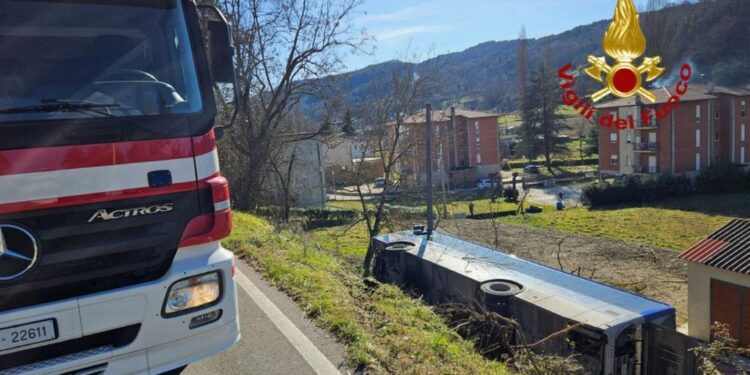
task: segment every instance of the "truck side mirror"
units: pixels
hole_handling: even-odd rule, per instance
[[[220,21],[208,21],[208,28],[210,68],[213,80],[218,83],[235,83],[234,55],[235,51],[230,28],[228,24]]]

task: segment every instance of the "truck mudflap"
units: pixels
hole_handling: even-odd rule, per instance
[[[676,331],[652,324],[644,325],[647,343],[645,362],[645,375],[698,375],[696,359],[690,350],[700,345],[696,340]]]

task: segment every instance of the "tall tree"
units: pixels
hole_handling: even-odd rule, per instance
[[[564,130],[572,129],[563,120],[563,116],[558,113],[558,107],[562,104],[560,91],[555,70],[542,61],[532,76],[521,105],[522,124],[520,130],[522,141],[521,145],[523,154],[530,159],[534,159],[540,155],[544,157],[547,169],[552,174],[552,159],[554,155],[566,154],[568,150],[564,142],[560,140],[560,133]]]
[[[285,134],[284,122],[304,96],[309,95],[325,100],[329,82],[324,79],[343,69],[341,54],[345,51],[359,51],[370,38],[352,26],[351,15],[363,0],[215,0],[216,4],[224,10],[233,26],[240,100],[240,113],[235,127],[226,141],[230,147],[224,146],[221,154],[233,186],[233,202],[240,209],[255,209],[264,193],[265,183],[276,172],[269,160],[280,138],[292,139]],[[326,121],[309,121],[308,124],[318,124],[317,128],[304,129],[305,133],[322,133]]]
[[[525,26],[522,26],[519,35],[517,53],[517,88],[519,107],[525,95],[526,87],[528,83],[528,61],[527,36]]]
[[[363,109],[360,117],[373,126],[362,133],[365,144],[364,154],[372,153],[383,169],[384,187],[375,200],[369,200],[372,194],[363,187],[372,182],[367,180],[366,173],[369,167],[365,158],[361,158],[356,165],[356,187],[362,212],[362,220],[365,224],[370,238],[380,235],[385,228],[398,228],[394,217],[387,216],[386,202],[391,201],[394,193],[404,189],[404,179],[396,179],[396,175],[403,175],[401,168],[412,162],[419,162],[414,158],[420,153],[420,136],[412,133],[424,128],[409,129],[405,121],[409,115],[418,112],[427,100],[428,96],[438,85],[438,75],[442,68],[442,64],[418,64],[411,63],[395,66],[389,70],[389,80],[378,82],[377,93]],[[365,276],[370,276],[373,261],[377,254],[371,240],[363,263]],[[415,56],[412,60],[420,60]]]
[[[647,48],[645,56],[660,56],[662,59],[662,65],[669,69],[676,69],[681,52],[675,42],[680,26],[680,21],[681,15],[667,8],[676,4],[671,0],[648,0],[646,7],[646,12],[642,17],[641,23],[647,39]]]
[[[347,108],[345,112],[343,117],[342,122],[341,132],[348,136],[353,136],[356,132],[354,125],[354,116],[351,109]]]
[[[589,128],[588,133],[586,136],[586,141],[587,139],[586,145],[584,149],[584,154],[589,157],[595,155],[599,154],[599,126],[596,126],[598,122],[593,124],[589,124]]]

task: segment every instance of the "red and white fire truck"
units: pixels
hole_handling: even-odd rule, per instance
[[[224,133],[214,122],[217,113],[214,89],[231,89],[234,79],[231,38],[228,24],[215,9],[184,0],[0,0],[0,374],[116,374],[177,372],[186,365],[229,348],[239,340],[233,256],[218,243],[232,230],[228,184],[220,173],[215,140]]]

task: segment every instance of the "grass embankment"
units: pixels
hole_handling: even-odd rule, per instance
[[[376,373],[420,374],[428,373],[503,374],[507,372],[502,364],[488,361],[476,353],[471,342],[464,340],[446,325],[443,319],[417,299],[411,298],[396,287],[389,285],[373,285],[368,287],[361,279],[359,261],[363,258],[367,243],[367,236],[360,227],[336,241],[336,235],[342,235],[343,229],[337,228],[300,234],[285,230],[277,231],[267,221],[248,214],[235,213],[235,231],[224,243],[238,254],[246,255],[272,282],[295,299],[318,324],[332,333],[347,345],[347,358],[350,366]]]
[[[583,235],[603,237],[633,242],[680,251],[687,249],[725,224],[734,217],[750,217],[750,191],[749,193],[701,195],[674,199],[638,207],[617,207],[601,209],[579,208],[569,209],[561,212],[548,210],[541,214],[535,215],[508,217],[500,219],[504,222],[554,229]]]

